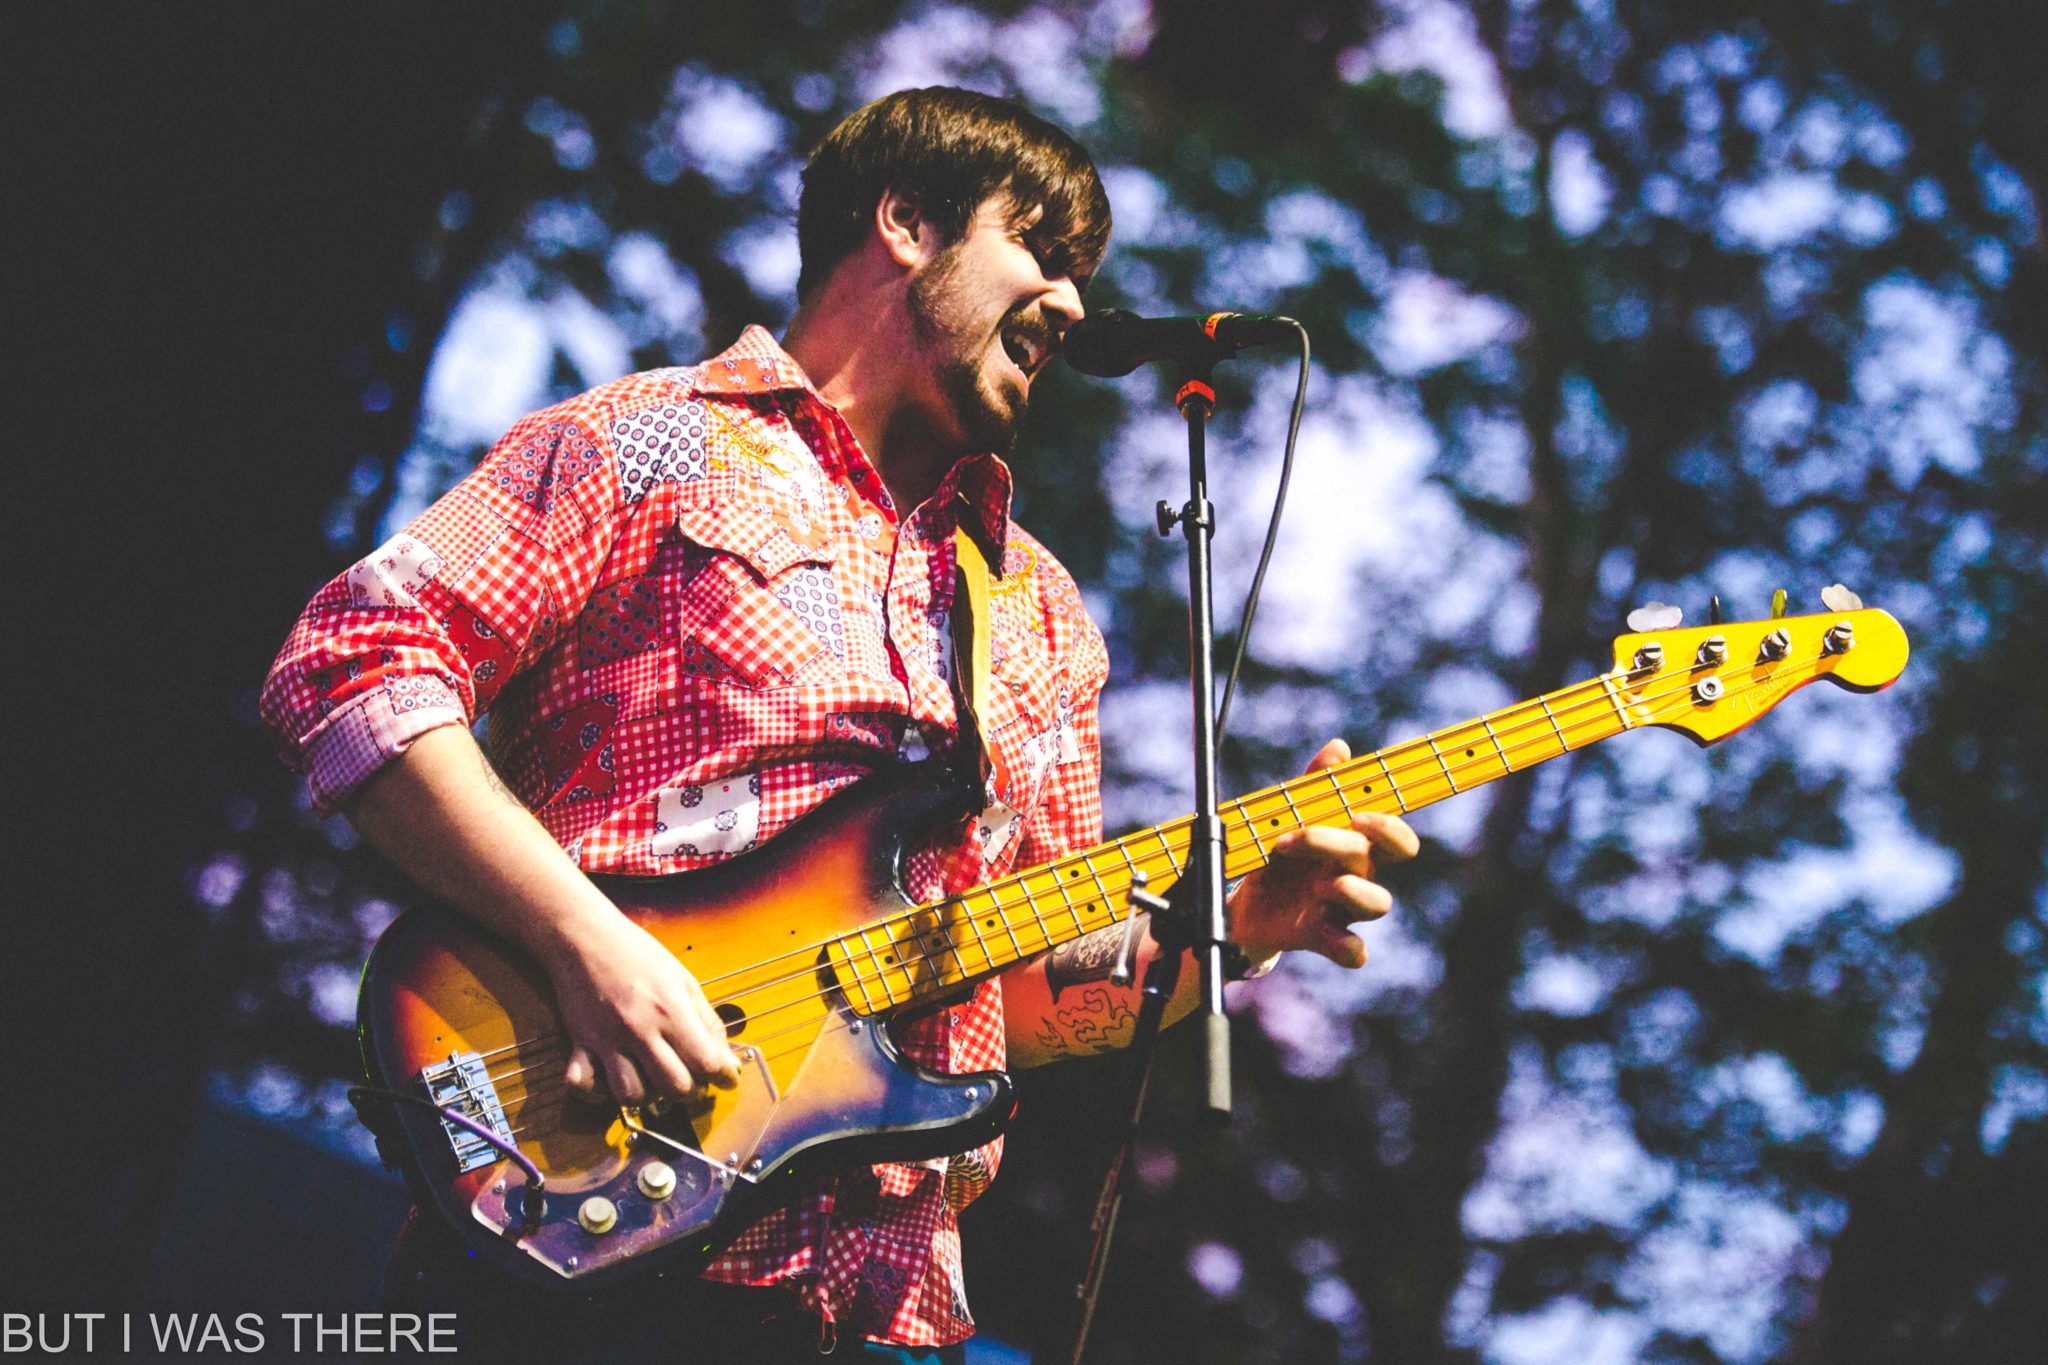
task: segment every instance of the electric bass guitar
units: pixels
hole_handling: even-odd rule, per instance
[[[378,941],[364,973],[357,1019],[368,1084],[357,1095],[389,1159],[405,1168],[419,1203],[440,1213],[478,1253],[543,1285],[593,1287],[654,1265],[696,1271],[804,1172],[962,1152],[998,1133],[1013,1111],[1013,1086],[1001,1072],[939,1076],[907,1063],[890,1040],[889,1020],[947,999],[1025,959],[1122,920],[1135,884],[1160,892],[1178,877],[1188,856],[1189,820],[1141,830],[932,905],[910,903],[897,872],[903,847],[970,809],[975,794],[931,764],[893,766],[833,796],[766,846],[705,870],[661,878],[596,877],[602,890],[691,970],[723,1019],[743,1067],[739,1084],[651,1107],[585,1102],[562,1079],[569,1049],[543,968],[450,910],[426,907],[404,913]],[[1909,645],[1891,615],[1830,595],[1851,608],[1813,616],[1633,632],[1617,639],[1612,672],[1225,804],[1226,876],[1239,877],[1265,864],[1274,839],[1305,824],[1344,824],[1358,811],[1409,812],[1639,726],[1675,728],[1704,746],[1746,726],[1795,689],[1822,678],[1860,693],[1888,686],[1904,668]]]

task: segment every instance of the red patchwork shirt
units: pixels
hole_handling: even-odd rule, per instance
[[[1010,471],[992,454],[961,460],[927,502],[902,515],[844,421],[765,331],[751,327],[730,350],[701,364],[628,376],[525,418],[458,485],[401,532],[327,584],[294,626],[261,691],[262,714],[327,811],[428,729],[489,717],[487,748],[500,774],[586,871],[645,875],[700,867],[753,847],[875,767],[946,750],[956,739],[949,621],[956,580],[952,534],[963,509],[1000,559],[992,591],[988,809],[952,843],[916,850],[907,861],[910,890],[929,900],[1100,841],[1098,695],[1108,668],[1103,642],[1066,570],[1008,518]],[[741,1235],[705,1273],[727,1283],[793,1283],[842,1327],[906,1346],[948,1345],[970,1335],[955,1215],[994,1175],[1001,1141],[958,1157],[825,1176]],[[969,1001],[898,1031],[911,1059],[948,1073],[1001,1068],[1005,1057],[1000,980],[986,981]]]

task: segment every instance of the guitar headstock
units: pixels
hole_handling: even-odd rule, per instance
[[[1704,746],[1747,726],[1795,689],[1822,678],[1857,692],[1873,692],[1891,684],[1902,672],[1910,650],[1900,623],[1883,610],[1859,608],[1795,617],[1648,630],[1622,635],[1615,640],[1615,672],[1610,675],[1618,701],[1634,724],[1652,724],[1678,729]]]

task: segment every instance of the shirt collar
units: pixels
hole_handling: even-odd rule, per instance
[[[958,459],[922,510],[928,515],[957,505],[989,555],[992,571],[999,577],[1006,548],[1013,480],[1007,464],[992,452]],[[750,324],[735,343],[719,355],[701,363],[696,383],[699,392],[724,395],[753,395],[795,390],[825,404],[800,366],[764,327]],[[942,523],[930,523],[927,528],[935,537],[949,534],[956,514],[945,512]]]
[[[795,389],[817,396],[806,374],[766,329],[758,325],[749,325],[734,344],[719,355],[699,364],[696,385],[701,392],[725,395],[759,394]]]

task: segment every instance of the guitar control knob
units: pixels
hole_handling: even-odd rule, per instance
[[[676,1184],[676,1174],[671,1166],[661,1161],[649,1161],[638,1173],[636,1184],[641,1193],[651,1200],[659,1201],[668,1198],[674,1191]]]
[[[593,1235],[601,1235],[610,1231],[617,1223],[617,1208],[609,1199],[601,1196],[594,1196],[584,1201],[578,1210],[578,1221],[585,1231]]]
[[[1635,656],[1635,667],[1637,671],[1661,669],[1664,659],[1663,645],[1656,641],[1650,641],[1639,648]]]
[[[1759,659],[1763,661],[1776,661],[1784,659],[1789,652],[1790,644],[1789,632],[1784,627],[1779,627],[1763,638],[1759,650]]]
[[[1697,663],[1703,666],[1718,666],[1727,659],[1727,644],[1725,636],[1717,633],[1708,637],[1700,644],[1696,657]]]
[[[1828,630],[1824,638],[1823,645],[1825,651],[1830,654],[1840,654],[1848,652],[1854,646],[1854,632],[1852,623],[1846,620],[1837,623]]]

